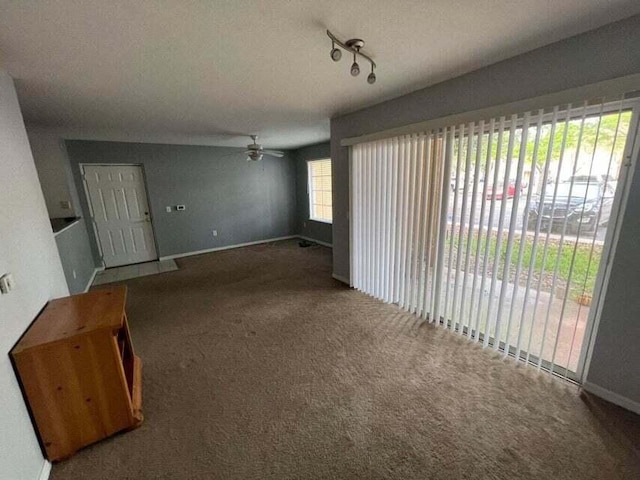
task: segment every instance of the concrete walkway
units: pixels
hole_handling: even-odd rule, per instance
[[[504,296],[505,300],[501,315],[500,340],[505,343],[509,329],[509,346],[517,346],[519,336],[521,349],[536,357],[542,355],[543,360],[552,361],[562,369],[567,368],[575,372],[578,364],[590,307],[580,305],[574,300],[567,298],[563,313],[563,292],[557,292],[554,297],[548,292],[536,290],[533,284],[525,301],[526,287],[520,286],[514,291],[515,284],[506,282]],[[490,280],[485,281],[485,287],[482,293],[482,310],[478,308],[481,278],[477,275],[475,291],[472,291],[474,274],[467,274],[466,288],[463,292],[464,272],[459,271],[456,318],[460,319],[466,328],[471,320],[471,327],[475,329],[480,311],[479,329],[481,333],[486,333],[486,320],[491,290]],[[496,334],[495,322],[503,281],[496,280],[492,299],[490,333],[492,337]],[[451,318],[455,277],[455,269],[447,276],[446,271],[444,281],[449,283],[449,290],[447,317]],[[444,305],[446,288],[443,285],[440,305]],[[511,310],[513,311],[509,328],[509,318]],[[554,346],[556,351],[553,358]]]

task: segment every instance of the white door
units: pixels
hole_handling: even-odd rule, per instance
[[[150,214],[141,165],[85,165],[83,168],[86,190],[97,234],[106,268],[110,267],[156,260],[157,256]]]

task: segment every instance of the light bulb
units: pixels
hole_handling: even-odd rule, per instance
[[[332,60],[336,62],[340,60],[342,55],[342,51],[338,48],[336,48],[334,47],[331,51],[331,56]]]
[[[360,68],[357,62],[353,61],[355,62],[352,64],[350,72],[353,77],[358,76],[360,72]]]
[[[374,84],[376,81],[376,76],[374,72],[372,72],[368,75],[367,80],[367,82],[370,84]]]

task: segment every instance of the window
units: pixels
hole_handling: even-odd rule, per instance
[[[587,102],[568,109],[564,106],[442,128],[354,145],[351,154],[350,219],[351,281],[354,288],[413,313],[522,362],[580,381],[590,332],[590,305],[598,305],[599,284],[605,277],[597,272],[602,260],[608,259],[608,225],[615,229],[621,195],[615,193],[616,185],[627,186],[623,163],[636,135],[629,104],[624,101],[592,106]]]
[[[332,223],[332,172],[330,159],[308,161],[308,171],[310,218],[312,220],[329,223]]]

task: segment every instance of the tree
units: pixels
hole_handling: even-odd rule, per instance
[[[580,150],[581,154],[593,154],[597,149],[606,152],[619,159],[623,155],[631,118],[631,111],[586,117],[583,123],[581,118],[557,122],[552,136],[552,128],[550,123],[543,124],[537,136],[537,125],[530,125],[527,131],[524,160],[525,165],[532,166],[535,153],[537,175],[540,179],[546,161],[558,162],[565,152]],[[480,170],[484,176],[487,159],[491,162],[489,172],[493,171],[499,149],[500,163],[502,167],[508,157],[517,163],[523,144],[523,127],[516,128],[513,132],[513,139],[511,151],[509,151],[510,138],[512,134],[507,119],[500,142],[497,124],[491,138],[491,152],[489,158],[487,154],[489,147],[489,133],[477,134],[473,135],[470,147],[468,135],[463,138],[460,146],[457,139],[454,145],[454,165],[460,157],[462,171],[463,171],[468,149],[471,148],[471,168],[474,169],[477,156],[478,140],[480,140]],[[512,163],[511,170],[515,176],[516,167]],[[534,146],[539,135],[537,152]]]

